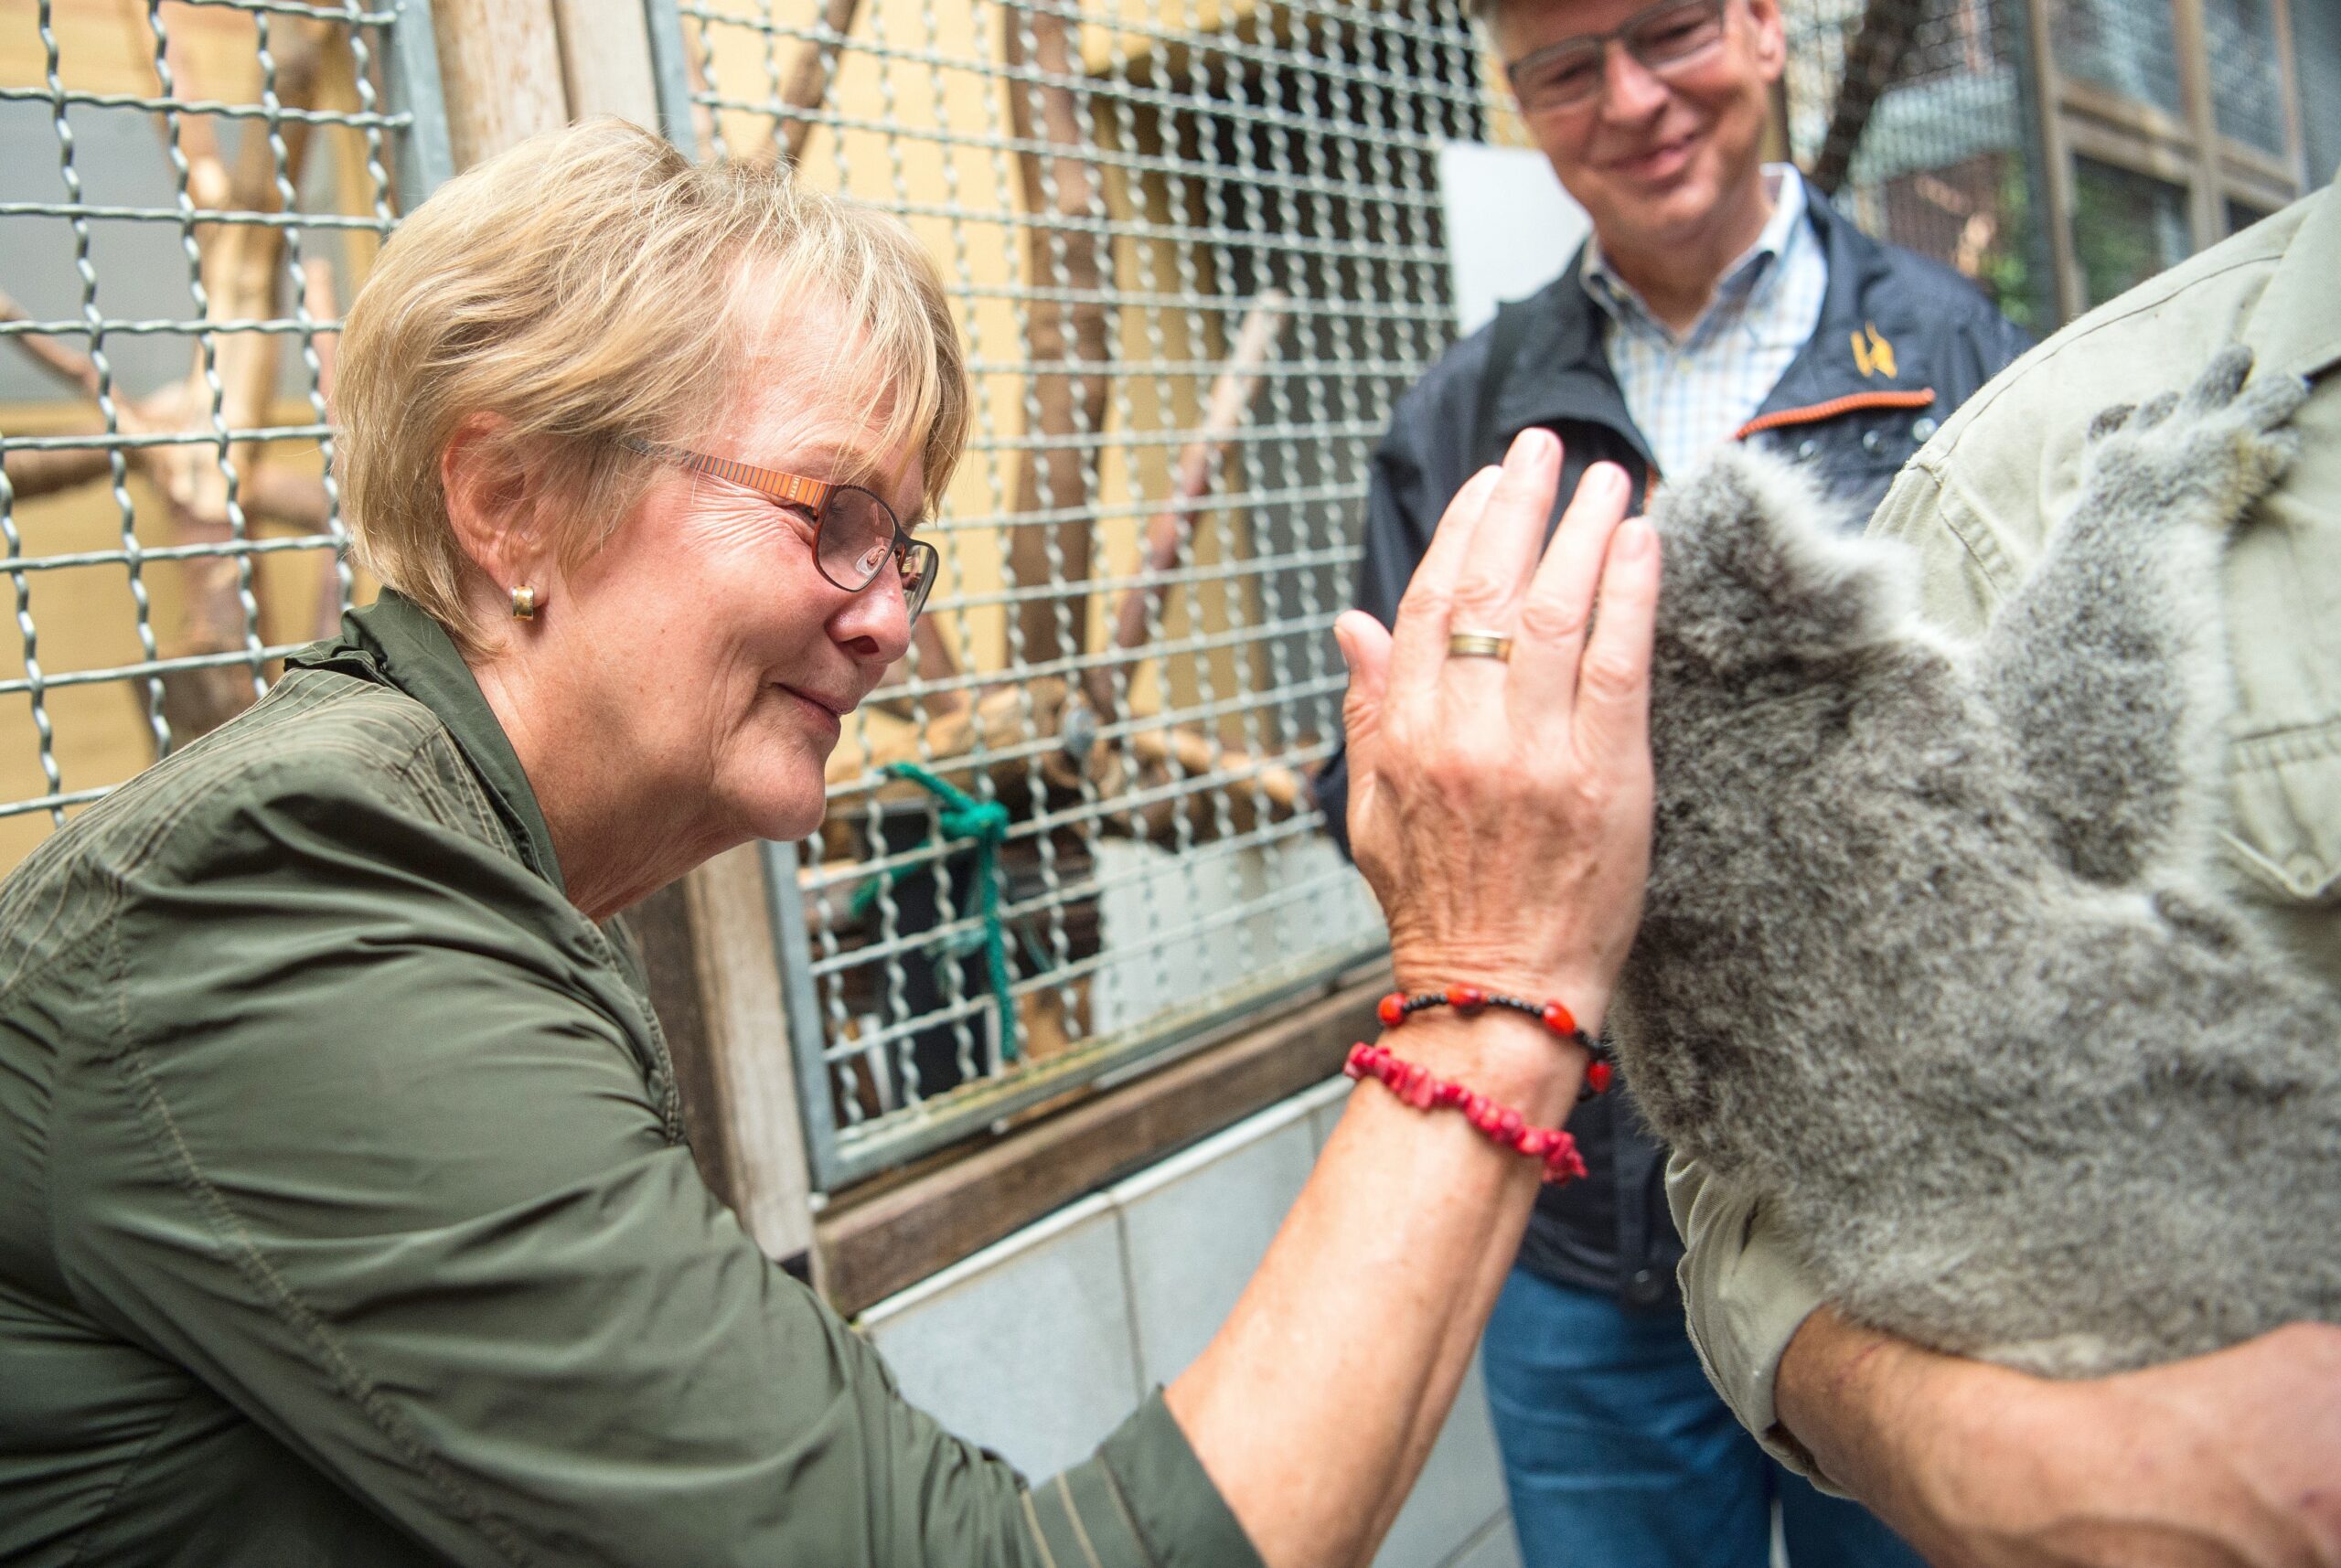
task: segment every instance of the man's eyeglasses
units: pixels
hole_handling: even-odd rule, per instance
[[[907,615],[915,622],[932,588],[940,559],[934,546],[904,532],[892,508],[874,493],[855,485],[835,485],[628,437],[620,443],[628,450],[744,486],[775,501],[809,508],[816,517],[815,562],[824,579],[850,593],[868,588],[891,560],[897,566]]]
[[[1505,69],[1523,115],[1571,111],[1595,103],[1606,88],[1608,47],[1613,40],[1652,74],[1662,76],[1702,61],[1724,40],[1726,0],[1666,0],[1636,14],[1612,32],[1570,37],[1531,53]]]

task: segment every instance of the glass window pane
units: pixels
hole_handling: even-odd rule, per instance
[[[2186,258],[2193,251],[2186,188],[2139,173],[2082,157],[2075,158],[2074,246],[2090,307],[2100,304]]]
[[[2052,7],[2055,59],[2063,74],[2153,105],[2176,116],[2182,112],[2171,0],[2063,0]]]
[[[2230,197],[2225,201],[2227,233],[2233,234],[2251,227],[2272,215],[2269,210],[2240,199]]]
[[[2211,90],[2218,129],[2223,134],[2279,155],[2285,151],[2285,127],[2272,0],[2205,0],[2204,16]]]

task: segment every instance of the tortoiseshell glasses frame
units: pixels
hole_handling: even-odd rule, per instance
[[[935,548],[903,530],[893,508],[873,492],[858,485],[830,483],[705,454],[675,446],[626,437],[620,443],[627,450],[745,487],[781,504],[807,507],[815,517],[815,564],[826,581],[848,592],[860,592],[874,581],[890,560],[896,564],[908,618],[915,623],[932,589],[940,560]]]

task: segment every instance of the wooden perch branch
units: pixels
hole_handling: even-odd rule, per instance
[[[782,163],[794,165],[801,157],[815,123],[807,116],[823,103],[842,39],[850,33],[860,9],[860,0],[826,0],[821,23],[830,38],[803,40],[779,95],[782,105],[802,112],[781,120],[775,132],[775,155]]]
[[[281,357],[277,335],[233,332],[212,339],[212,364],[221,387],[216,407],[199,345],[187,377],[139,399],[116,396],[115,428],[122,434],[208,433],[217,426],[251,430],[267,425]],[[195,240],[208,321],[273,318],[281,313],[286,278],[284,229],[263,224],[203,224]],[[234,539],[228,481],[215,443],[195,442],[123,449],[122,460],[161,496],[172,544],[224,545]],[[239,140],[232,169],[225,166],[209,116],[181,114],[177,144],[187,156],[189,194],[198,208],[270,213],[282,208],[275,150],[264,127],[248,124]],[[230,653],[248,645],[243,589],[249,565],[231,554],[182,560],[178,616],[162,637],[165,656]],[[246,442],[230,453],[239,476],[235,498],[246,518],[319,532],[328,525],[327,498],[321,479],[266,464],[261,443]],[[217,726],[252,700],[251,671],[241,664],[174,672],[162,677],[162,708],[176,737],[187,740]],[[291,109],[318,108],[327,46],[340,36],[334,23],[280,19],[273,30],[278,100]],[[19,501],[104,480],[112,469],[113,453],[95,447],[9,453],[5,476]],[[51,336],[15,336],[17,348],[94,401],[101,385],[93,357]],[[177,97],[206,98],[199,65],[173,36],[166,55]],[[297,190],[314,133],[305,123],[282,124],[285,179]],[[303,269],[303,296],[319,320],[333,317],[330,269],[312,262]],[[27,320],[14,302],[0,294],[0,319]],[[331,337],[319,342],[320,357],[330,375]]]
[[[1027,250],[1032,300],[1027,312],[1032,414],[1027,424],[1036,443],[1022,463],[1015,493],[1017,512],[1027,515],[1045,508],[1066,520],[1016,528],[1008,550],[1013,581],[1021,588],[1060,581],[1064,591],[1024,601],[1016,611],[1024,661],[1042,664],[1075,653],[1085,637],[1087,602],[1082,584],[1091,574],[1091,459],[1079,442],[1103,429],[1108,392],[1109,321],[1103,297],[1105,272],[1102,239],[1089,224],[1102,206],[1098,172],[1085,142],[1073,89],[1057,83],[1011,84],[1009,95],[1015,138],[1062,149],[1047,156],[1027,152],[1017,156],[1025,212],[1041,220],[1031,229]],[[1065,20],[1045,12],[1004,12],[1003,57],[1012,74],[1027,65],[1051,77],[1069,79],[1078,74]]]
[[[1877,101],[1900,74],[1920,18],[1920,0],[1868,0],[1858,29],[1845,49],[1844,67],[1825,138],[1807,176],[1824,193],[1834,195],[1849,175],[1852,160]]]
[[[1227,444],[1246,420],[1261,371],[1283,326],[1288,297],[1277,290],[1265,291],[1246,313],[1230,357],[1213,384],[1201,432],[1182,448],[1174,468],[1171,494],[1148,525],[1141,576],[1155,579],[1175,569],[1192,530],[1194,510],[1214,484]],[[1149,640],[1149,619],[1162,599],[1166,585],[1158,580],[1125,590],[1117,605],[1112,646],[1124,651],[1139,647]],[[1117,711],[1111,669],[1100,668],[1088,671],[1084,683],[1091,706],[1108,718]]]

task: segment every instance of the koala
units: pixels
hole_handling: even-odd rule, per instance
[[[2052,1376],[2091,1376],[2209,1351],[2294,1319],[2341,1320],[2341,1002],[2286,961],[2207,880],[2224,810],[2222,730],[2232,705],[2218,582],[2226,536],[2295,451],[2285,424],[2305,392],[2293,378],[2248,379],[2250,354],[2230,349],[2186,393],[2101,414],[2086,440],[2079,496],[1981,641],[1954,644],[1917,620],[1914,564],[1891,546],[1844,538],[1791,468],[1748,452],[1729,452],[1653,507],[1664,554],[1651,709],[1657,807],[1646,912],[1611,1010],[1622,1074],[1656,1133],[1719,1173],[1765,1193],[1793,1248],[1842,1311],[1916,1342]]]

